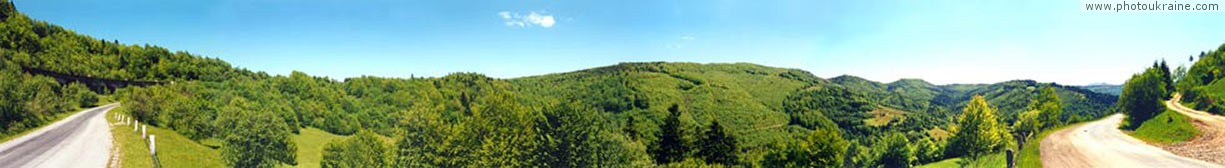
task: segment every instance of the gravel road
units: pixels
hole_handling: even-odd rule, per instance
[[[1124,118],[1123,114],[1115,114],[1105,118],[1055,132],[1041,142],[1041,159],[1044,167],[1058,167],[1062,168],[1079,167],[1178,167],[1182,168],[1203,167],[1222,167],[1209,162],[1177,155],[1127,135],[1117,128]]]

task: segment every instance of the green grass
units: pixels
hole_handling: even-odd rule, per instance
[[[979,168],[1002,168],[1006,167],[1006,157],[1004,152],[999,152],[1001,153],[996,153],[987,155],[977,160],[967,163],[961,158],[952,158],[928,164],[918,166],[916,167],[923,168],[958,168],[962,167]]]
[[[293,139],[298,147],[296,154],[297,156],[298,167],[308,167],[312,168],[316,167],[320,167],[322,157],[322,153],[324,148],[328,142],[342,140],[349,136],[343,136],[332,134],[316,128],[304,128],[300,130],[300,134],[293,135]]]
[[[203,145],[185,137],[171,130],[163,128],[148,126],[147,130],[149,134],[155,135],[157,153],[162,167],[224,167],[218,150]],[[120,150],[121,167],[153,167],[153,163],[148,146],[140,136],[140,132],[133,130],[131,125],[112,125],[112,134],[116,148]],[[118,122],[112,116],[123,108],[119,107],[107,113],[107,120],[114,124]]]
[[[1206,86],[1203,86],[1208,95],[1209,95],[1216,98],[1220,98],[1225,97],[1225,81],[1221,80],[1218,80]]]
[[[83,108],[74,108],[68,112],[61,113],[55,114],[47,122],[43,123],[37,127],[33,128],[27,129],[18,133],[6,135],[0,133],[0,142],[6,142],[15,138],[23,136],[28,134],[36,130],[41,129],[46,126],[59,121],[69,116],[77,114],[91,108],[93,108],[108,104],[115,102],[109,98],[111,96],[99,96],[100,100],[93,107]]]
[[[1188,118],[1180,113],[1167,109],[1167,110],[1148,120],[1142,123],[1136,130],[1128,132],[1128,134],[1136,138],[1150,143],[1163,144],[1168,144],[1186,141],[1196,136],[1199,132],[1190,122]]]
[[[939,127],[936,127],[927,131],[926,131],[929,136],[937,140],[944,140],[950,137],[952,133],[944,129]]]
[[[208,139],[196,142],[168,129],[150,126],[148,132],[156,136],[159,161],[163,167],[225,167],[221,160],[219,150],[212,148],[221,146],[220,141],[213,139]],[[303,128],[300,134],[291,135],[297,146],[297,167],[320,167],[323,149],[327,143],[336,140],[342,140],[348,137],[332,134],[316,128]],[[140,133],[132,130],[131,125],[113,125],[112,134],[115,140],[117,148],[121,150],[122,167],[152,167],[152,160],[148,152],[148,148],[144,141],[139,137]],[[109,122],[118,122],[112,116],[119,108],[107,114]],[[284,167],[291,167],[289,164]]]
[[[18,133],[6,135],[0,134],[0,142],[6,142],[15,138],[23,136],[40,129],[55,122],[57,122],[67,117],[72,115],[77,114],[85,110],[84,108],[76,108],[69,112],[54,114],[50,120],[46,122],[41,124],[37,127],[32,128],[24,130]]]
[[[906,112],[901,110],[896,109],[882,106],[878,106],[875,110],[869,112],[869,115],[872,115],[873,117],[864,120],[864,123],[869,126],[883,126],[890,123],[894,121],[901,121],[903,117],[905,117]]]

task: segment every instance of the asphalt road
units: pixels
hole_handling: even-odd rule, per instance
[[[86,110],[78,113],[28,134],[0,144],[0,167],[6,168],[15,167],[49,167],[53,168],[106,167],[109,159],[112,142],[109,125],[105,117],[105,112],[117,106],[117,104],[111,104]]]
[[[1201,167],[1222,167],[1218,165],[1200,160],[1179,156],[1155,146],[1150,145],[1123,133],[1118,127],[1124,118],[1123,114],[1115,114],[1099,120],[1087,123],[1078,126],[1057,131],[1046,138],[1041,142],[1041,159],[1044,167],[1177,167],[1184,168]]]

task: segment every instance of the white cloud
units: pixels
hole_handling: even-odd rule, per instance
[[[511,15],[510,12],[504,11],[500,12],[497,14],[502,17],[500,18],[507,19],[511,19]]]
[[[497,13],[503,20],[506,26],[519,27],[538,26],[544,28],[550,28],[556,24],[555,16],[546,14],[533,11],[526,14],[506,11],[504,11]]]

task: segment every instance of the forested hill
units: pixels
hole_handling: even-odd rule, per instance
[[[1221,44],[1218,48],[1202,52],[1196,56],[1192,56],[1188,59],[1196,61],[1191,67],[1180,67],[1176,69],[1172,75],[1174,81],[1178,81],[1174,86],[1183,96],[1182,101],[1191,105],[1196,109],[1202,110],[1218,114],[1225,114],[1225,44]],[[1161,66],[1168,68],[1163,61]]]
[[[4,59],[23,67],[36,68],[69,75],[124,80],[198,80],[217,81],[226,80],[236,76],[255,76],[252,72],[231,67],[231,65],[219,59],[202,57],[181,51],[174,52],[161,47],[149,45],[126,45],[117,40],[96,39],[89,36],[78,34],[65,28],[42,21],[34,20],[16,10],[15,6],[10,1],[2,1],[0,5],[0,28],[0,53]]]
[[[667,105],[678,104],[691,110],[695,124],[701,125],[716,119],[736,129],[759,130],[780,124],[787,118],[787,124],[811,128],[812,124],[791,113],[807,109],[789,109],[788,103],[810,101],[803,96],[825,97],[829,100],[817,100],[815,108],[822,113],[820,118],[828,118],[851,136],[870,136],[877,132],[898,131],[921,131],[945,125],[973,95],[984,95],[989,103],[1000,109],[1000,116],[1006,121],[1012,121],[1037,94],[1040,87],[1053,86],[1066,106],[1066,112],[1060,116],[1064,119],[1096,118],[1105,115],[1118,97],[1067,86],[1024,80],[1019,80],[990,84],[971,84],[935,85],[920,79],[903,79],[886,84],[848,75],[822,79],[802,70],[771,67],[745,63],[727,64],[717,63],[711,64],[650,62],[646,63],[627,63],[572,72],[510,79],[523,93],[565,100],[579,100],[608,112],[619,113],[622,119],[633,116],[639,119],[659,120],[667,114]]]
[[[342,135],[383,137],[395,141],[393,145],[378,141],[347,141],[329,142],[324,165],[375,157],[355,163],[401,167],[588,167],[645,167],[655,164],[713,164],[773,167],[804,165],[815,167],[872,167],[890,164],[888,154],[902,155],[903,164],[925,163],[957,156],[956,150],[944,156],[943,148],[953,119],[974,95],[983,95],[1007,124],[1037,96],[1041,87],[1052,86],[1065,107],[1063,118],[1094,118],[1106,113],[1116,97],[1072,87],[1022,80],[992,84],[936,85],[915,78],[883,83],[850,76],[823,79],[803,70],[771,67],[747,63],[721,64],[647,62],[627,63],[569,72],[500,80],[475,73],[456,73],[441,77],[403,79],[362,76],[338,81],[297,72],[286,75],[273,75],[236,68],[224,61],[148,45],[125,45],[116,40],[97,39],[17,13],[11,1],[0,0],[0,87],[0,120],[0,137],[45,124],[47,116],[98,101],[95,95],[80,84],[65,84],[37,74],[21,73],[23,66],[72,75],[125,80],[177,81],[173,84],[123,88],[108,95],[123,102],[119,111],[153,127],[166,128],[195,141],[221,142],[216,147],[222,159],[232,167],[264,167],[296,164],[294,142],[288,137],[309,126]],[[892,149],[915,149],[908,156]],[[343,146],[364,146],[351,149]]]
[[[1119,95],[1122,91],[1122,85],[1100,84],[1093,84],[1089,85],[1079,86],[1081,88],[1092,91],[1105,94],[1115,95]]]
[[[885,84],[848,75],[832,78],[833,83],[840,85],[864,96],[871,100],[878,100],[878,104],[907,111],[930,112],[942,119],[957,113],[973,95],[983,95],[989,103],[1000,109],[1000,116],[1007,121],[1014,119],[1017,113],[1024,111],[1030,99],[1034,98],[1040,87],[1053,86],[1066,106],[1066,112],[1061,115],[1062,119],[1077,118],[1095,118],[1104,115],[1117,99],[1117,96],[1093,92],[1076,87],[1060,85],[1052,83],[1042,83],[1031,80],[1016,80],[990,84],[962,84],[934,85],[920,79],[903,79]]]

